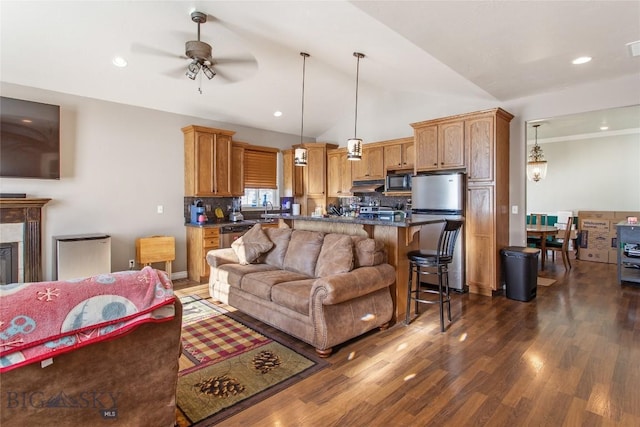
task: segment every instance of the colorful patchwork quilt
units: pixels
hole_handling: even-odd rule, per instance
[[[175,316],[173,285],[166,273],[149,267],[145,267],[139,271],[128,271],[105,274],[76,280],[9,284],[0,287],[0,373],[22,366],[51,358],[89,344],[114,338],[130,331],[141,323],[170,321]]]

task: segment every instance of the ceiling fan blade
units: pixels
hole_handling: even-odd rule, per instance
[[[215,57],[212,62],[216,65],[226,65],[231,64],[235,65],[238,64],[249,65],[253,65],[257,67],[257,62],[255,58],[251,57],[243,57]]]
[[[173,52],[168,51],[154,47],[141,44],[137,43],[131,43],[131,50],[133,53],[137,53],[156,56],[171,58],[187,58],[183,55],[179,55]]]
[[[176,67],[170,70],[163,72],[164,75],[174,78],[180,78],[184,77],[186,80],[186,66],[181,66],[183,67]]]

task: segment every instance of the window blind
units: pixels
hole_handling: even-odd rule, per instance
[[[277,189],[277,149],[262,149],[255,147],[247,147],[244,152],[244,184],[245,188],[254,188]]]

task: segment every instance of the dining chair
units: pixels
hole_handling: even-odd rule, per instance
[[[564,266],[566,270],[570,269],[572,267],[570,261],[568,250],[571,237],[571,230],[573,221],[573,217],[569,217],[566,224],[566,228],[563,231],[561,239],[557,239],[557,234],[553,239],[546,242],[546,249],[553,251],[554,256],[556,252],[561,252]],[[555,255],[553,259],[555,260]]]
[[[532,213],[527,216],[527,225],[547,225],[547,214],[538,214]],[[540,245],[540,237],[536,236],[527,236],[527,245],[537,246],[536,247]]]

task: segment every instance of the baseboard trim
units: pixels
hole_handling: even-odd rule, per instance
[[[186,271],[179,271],[181,272],[176,272],[172,273],[171,278],[173,280],[181,279],[185,279],[188,278],[188,272]]]

